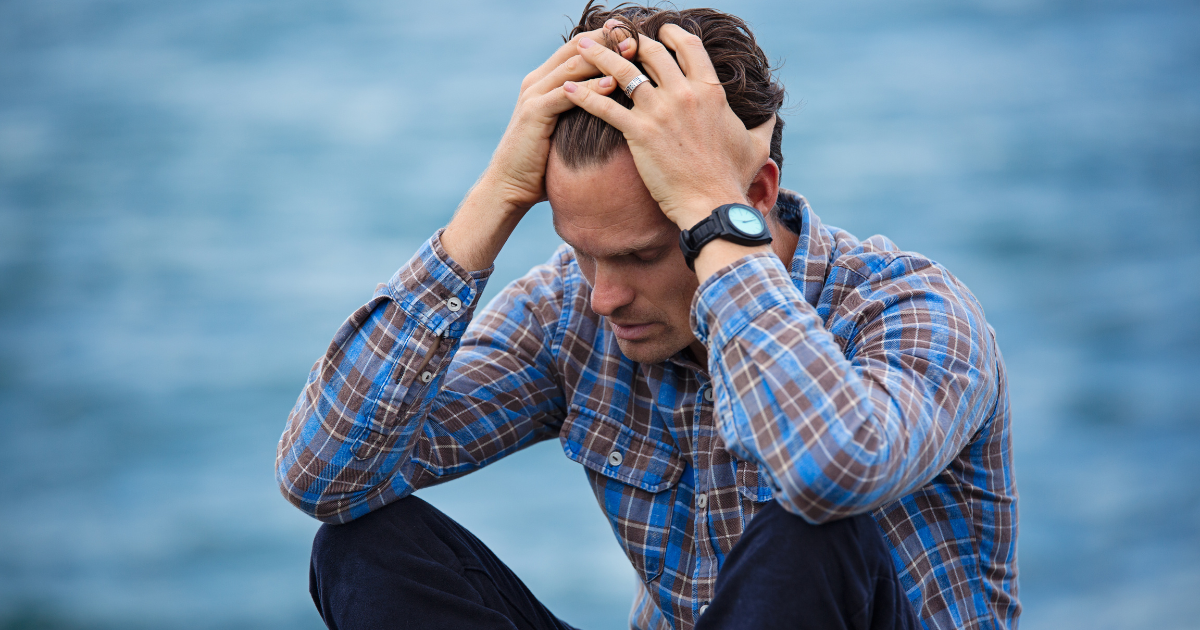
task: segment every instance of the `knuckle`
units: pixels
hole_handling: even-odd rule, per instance
[[[527,121],[531,115],[531,111],[535,106],[534,104],[537,99],[529,99],[520,103],[514,113],[512,118],[512,122],[519,125]]]

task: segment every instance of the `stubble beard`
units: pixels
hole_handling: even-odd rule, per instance
[[[648,364],[662,363],[688,346],[692,340],[684,341],[676,340],[672,334],[668,332],[644,341],[634,341],[617,339],[617,344],[624,356],[637,363]]]

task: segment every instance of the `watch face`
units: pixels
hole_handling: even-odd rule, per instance
[[[756,211],[744,206],[733,206],[728,209],[727,216],[730,222],[734,227],[748,236],[752,237],[756,237],[764,233],[766,229],[765,224],[761,216]]]

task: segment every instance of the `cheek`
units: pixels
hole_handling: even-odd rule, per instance
[[[680,254],[678,261],[672,261],[663,265],[655,273],[654,287],[650,290],[656,297],[655,301],[671,315],[672,319],[680,321],[687,321],[690,317],[690,307],[698,282],[694,272],[688,269]]]
[[[595,260],[580,255],[576,252],[576,261],[582,274],[590,287],[594,287],[595,273]]]

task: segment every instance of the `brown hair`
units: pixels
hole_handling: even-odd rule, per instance
[[[675,24],[701,39],[724,89],[730,107],[748,129],[759,126],[778,113],[783,103],[785,92],[783,86],[774,80],[769,62],[746,23],[738,17],[707,8],[669,10],[624,3],[610,10],[589,0],[578,23],[563,40],[600,28],[611,18],[620,21],[625,32],[634,36],[640,33],[657,41],[660,28],[667,24]],[[575,108],[561,114],[551,140],[553,148],[568,167],[575,168],[606,163],[615,149],[626,143],[623,133],[583,109]],[[777,116],[771,140],[770,157],[782,168],[781,138],[784,125],[783,119]],[[632,102],[619,87],[610,96],[627,109],[634,107]],[[617,42],[607,40],[606,45],[614,49]]]

